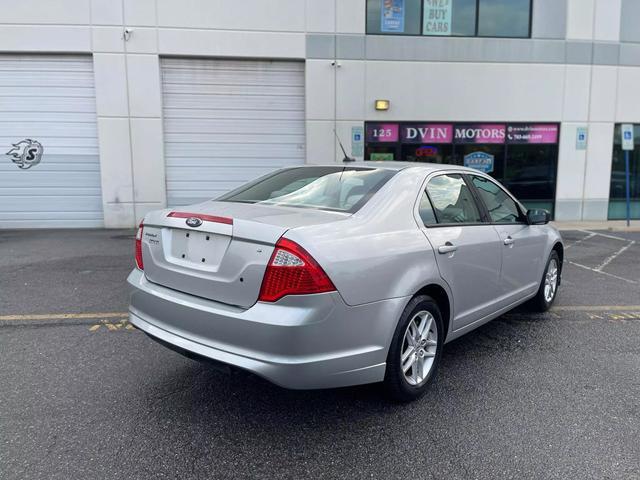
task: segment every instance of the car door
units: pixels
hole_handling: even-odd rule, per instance
[[[424,224],[423,231],[434,249],[437,263],[441,276],[448,283],[453,295],[453,329],[458,330],[496,311],[496,302],[500,294],[499,276],[501,259],[501,241],[494,227],[483,220],[482,212],[472,190],[460,173],[442,173],[428,179],[420,204],[420,215]]]
[[[540,281],[545,261],[546,234],[540,227],[528,225],[525,213],[507,191],[496,182],[489,178],[478,175],[470,175],[470,182],[484,206],[494,228],[499,235],[502,247],[502,264],[500,276],[502,302],[503,306],[507,306],[537,291]]]

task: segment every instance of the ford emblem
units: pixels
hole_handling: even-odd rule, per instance
[[[190,227],[195,228],[200,226],[204,223],[203,222],[200,218],[196,217],[191,217],[186,220],[186,224]]]

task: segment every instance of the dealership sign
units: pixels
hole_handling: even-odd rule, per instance
[[[464,157],[464,166],[466,167],[475,169],[485,173],[490,173],[494,171],[494,156],[485,152],[474,152],[469,154]]]
[[[505,142],[506,126],[497,124],[473,124],[471,125],[460,125],[455,127],[454,142],[462,144],[500,144]]]
[[[523,125],[510,125],[507,130],[507,142],[514,144],[555,144],[558,140],[558,126],[553,124],[525,124]]]
[[[397,142],[399,138],[399,124],[375,123],[377,124],[368,124],[366,128],[366,138],[367,142],[380,142],[384,143],[389,142]]]
[[[367,123],[366,132],[366,142],[371,143],[393,143],[400,142],[404,144],[451,144],[557,144],[559,136],[559,126],[555,124],[494,124],[490,123],[474,124],[428,123]]]
[[[402,127],[402,143],[451,143],[453,138],[453,126],[449,124],[416,124],[414,125],[406,125]]]

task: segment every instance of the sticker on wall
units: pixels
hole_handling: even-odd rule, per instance
[[[35,140],[29,139],[25,139],[12,145],[12,148],[6,153],[18,167],[25,170],[39,164],[43,155],[44,149],[41,143]]]
[[[464,157],[464,166],[470,168],[478,170],[484,173],[490,173],[494,171],[494,156],[485,152],[472,152]]]

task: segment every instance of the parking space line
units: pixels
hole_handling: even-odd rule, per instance
[[[60,320],[83,319],[111,319],[115,318],[120,319],[128,318],[128,313],[124,312],[108,312],[106,313],[78,313],[56,314],[37,314],[15,315],[8,315],[0,316],[0,321],[23,321],[46,320]]]
[[[595,270],[600,271],[614,260],[628,249],[635,244],[635,241],[630,241],[627,245],[623,247],[605,260],[602,264],[598,266]]]
[[[640,305],[630,305],[628,306],[615,305],[611,306],[560,306],[552,307],[550,311],[569,311],[592,312],[622,311],[626,312],[640,311]]]
[[[620,241],[628,242],[629,240],[625,238],[609,234],[602,233],[598,232],[594,232],[586,230],[580,230],[581,232],[599,236]]]
[[[590,233],[585,231],[581,231],[579,232],[585,233],[589,233],[587,236],[580,239],[570,244],[565,246],[565,250],[575,246],[579,244],[596,236],[597,234],[592,232]]]
[[[571,261],[567,261],[567,263],[577,267],[581,268],[603,275],[621,280],[631,284],[638,284],[638,282],[633,280],[628,279],[593,268],[584,265]]]

